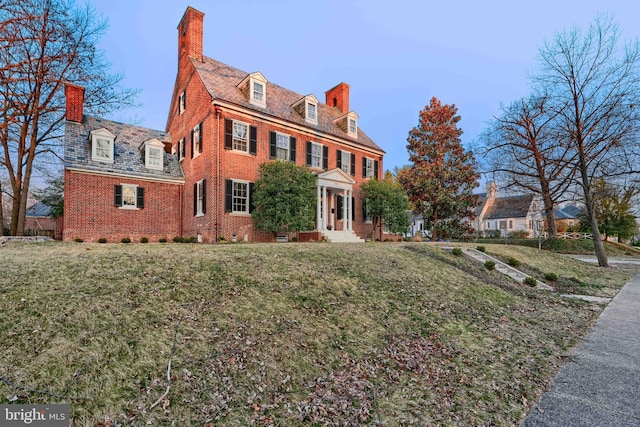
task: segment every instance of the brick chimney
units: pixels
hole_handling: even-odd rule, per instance
[[[178,26],[178,40],[179,54],[178,59],[179,63],[185,57],[191,57],[202,62],[203,56],[203,23],[204,13],[201,12],[189,6],[186,10]]]
[[[66,82],[65,85],[66,107],[66,120],[81,123],[83,118],[83,108],[85,87]]]
[[[487,200],[491,199],[495,199],[497,195],[497,186],[496,182],[492,181],[486,183],[486,196]]]
[[[333,107],[337,107],[342,113],[349,113],[349,90],[350,86],[343,82],[333,88],[325,92],[326,98],[326,105]]]

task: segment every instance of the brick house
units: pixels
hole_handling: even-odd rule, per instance
[[[63,240],[73,240],[77,238],[92,242],[104,237],[110,242],[118,242],[126,236],[135,242],[145,237],[153,241],[163,238],[169,239],[180,234],[180,202],[185,180],[177,158],[171,152],[171,139],[168,133],[83,115],[84,88],[67,83],[65,90],[67,99],[64,154],[65,162],[64,177],[65,183]]]
[[[331,241],[360,241],[371,234],[371,225],[361,196],[360,183],[381,175],[384,152],[358,126],[358,115],[349,109],[349,85],[342,83],[325,92],[325,103],[320,102],[313,94],[301,95],[272,83],[260,72],[247,73],[203,55],[203,13],[188,6],[178,26],[178,68],[165,133],[82,115],[82,88],[67,84],[67,121],[65,151],[65,241],[78,237],[92,241],[100,237],[117,240],[122,237],[146,236],[151,240],[176,236],[197,236],[203,243],[224,240],[272,241],[273,235],[254,229],[251,215],[253,185],[259,177],[259,164],[271,161],[288,161],[309,167],[317,176],[317,198],[315,232],[307,235],[317,239],[322,235]],[[101,143],[112,152],[104,154]]]
[[[201,236],[204,241],[215,241],[221,238],[257,241],[271,240],[273,236],[254,230],[251,216],[253,183],[258,179],[259,164],[275,160],[289,161],[311,168],[317,175],[316,230],[333,240],[366,237],[372,230],[362,203],[360,183],[381,173],[383,152],[358,126],[358,115],[349,109],[349,85],[341,83],[325,93],[326,103],[322,103],[312,94],[304,96],[272,83],[260,72],[247,73],[203,55],[203,13],[188,7],[178,26],[178,70],[168,117],[167,128],[173,138],[174,152],[178,154],[185,176],[185,200],[183,207],[183,221],[185,234]]]

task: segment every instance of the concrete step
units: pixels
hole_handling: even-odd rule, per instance
[[[329,243],[364,243],[364,239],[362,239],[356,235],[353,231],[344,231],[326,230],[321,233]]]

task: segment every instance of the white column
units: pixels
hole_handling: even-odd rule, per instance
[[[342,194],[343,194],[343,230],[347,230],[348,228],[348,215],[347,217],[348,211],[348,194],[347,190],[344,190]]]
[[[317,196],[316,217],[316,230],[320,230],[322,229],[321,220],[322,222],[321,201],[321,188],[318,184],[317,189]]]
[[[348,198],[348,230],[351,231],[353,230],[353,226],[352,222],[353,216],[353,211],[352,194],[353,194],[352,190],[348,190],[347,192]]]
[[[323,208],[322,223],[322,230],[326,230],[327,228],[327,213],[328,207],[327,194],[327,190],[325,186],[323,186],[322,189],[322,193],[323,205],[322,210]]]

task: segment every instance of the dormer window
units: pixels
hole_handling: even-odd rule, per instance
[[[257,103],[265,103],[264,99],[264,84],[260,83],[261,82],[254,81],[253,84],[252,96],[252,100],[256,102]]]
[[[334,121],[343,131],[347,133],[348,136],[355,138],[357,138],[358,124],[357,126],[358,116],[356,113],[352,111],[337,118]]]
[[[349,118],[348,121],[349,121],[348,132],[349,134],[353,136],[357,136],[357,120],[353,118]]]
[[[292,106],[293,109],[304,118],[306,122],[311,124],[318,125],[318,100],[314,95],[310,94],[299,100],[295,102]]]
[[[91,160],[106,163],[113,163],[114,155],[114,145],[115,135],[104,128],[102,128],[97,130],[91,131],[90,135],[91,147]]]
[[[306,101],[306,120],[312,123],[317,124],[317,104],[309,101]]]
[[[244,94],[248,99],[251,104],[261,107],[266,107],[266,99],[267,79],[259,72],[255,72],[246,76],[237,86]]]
[[[153,138],[153,139],[143,142],[142,147],[144,151],[145,164],[145,168],[149,169],[162,170],[163,168],[163,161],[164,145],[157,139]]]

